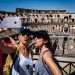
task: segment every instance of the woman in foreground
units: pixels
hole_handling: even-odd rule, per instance
[[[38,31],[37,33],[36,31],[35,41],[34,39],[35,44],[34,42],[35,47],[39,49],[39,52],[40,56],[36,63],[35,64],[35,69],[36,75],[62,75],[62,74],[55,62],[54,62],[52,53],[51,52],[51,46],[49,37],[46,31]]]

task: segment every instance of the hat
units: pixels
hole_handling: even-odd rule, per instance
[[[21,28],[20,29],[20,33],[18,34],[27,35],[29,36],[33,33],[30,31],[31,30],[24,27],[23,27]]]

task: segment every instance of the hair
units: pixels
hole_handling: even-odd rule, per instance
[[[51,40],[48,33],[48,32],[44,30],[39,30],[41,31],[36,31],[34,35],[34,36],[38,38],[42,38],[46,41],[48,42],[45,44],[48,49],[49,47],[49,49],[52,53],[53,55],[52,44]]]

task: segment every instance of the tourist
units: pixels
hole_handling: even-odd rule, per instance
[[[17,46],[18,53],[18,57],[12,67],[11,75],[33,75],[33,66],[31,56],[30,50],[28,46],[30,38],[30,34],[31,34],[30,30],[28,29],[21,28],[18,38],[19,38],[19,44]]]
[[[37,31],[35,37],[34,42],[34,46],[39,49],[39,52],[40,56],[36,63],[35,64],[35,71],[36,75],[62,75],[61,72],[55,62],[54,62],[52,53],[51,48],[50,40],[48,35],[46,31],[40,30],[42,31]]]

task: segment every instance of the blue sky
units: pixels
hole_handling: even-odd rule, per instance
[[[70,12],[75,12],[75,0],[0,0],[0,10],[11,11],[15,11],[17,7],[18,8],[28,8],[39,9],[43,9],[48,10],[46,9],[50,10],[50,9],[54,10],[55,8],[55,10],[62,9],[66,10]]]

